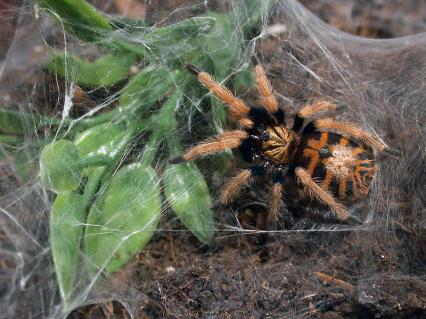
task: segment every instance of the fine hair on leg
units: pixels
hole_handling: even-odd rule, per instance
[[[275,183],[272,187],[269,204],[268,220],[268,224],[273,225],[275,225],[278,219],[279,210],[280,206],[283,189],[283,185],[280,183]]]
[[[259,65],[257,65],[254,70],[254,74],[256,79],[257,89],[261,96],[261,100],[262,104],[270,113],[274,113],[278,111],[278,103],[276,98],[273,93],[272,87],[268,79],[265,74],[264,69]]]
[[[211,92],[218,98],[229,106],[228,112],[231,118],[239,122],[240,125],[246,128],[251,128],[254,124],[251,120],[247,118],[250,108],[245,103],[245,102],[238,98],[236,98],[228,88],[215,81],[213,77],[209,73],[201,71],[193,65],[187,64],[186,66],[191,73],[197,75],[199,82]]]
[[[172,159],[170,163],[179,163],[179,162],[192,160],[198,157],[203,156],[210,155],[222,151],[226,149],[231,149],[239,147],[244,139],[248,138],[248,133],[244,131],[238,130],[233,131],[226,131],[221,134],[216,136],[212,138],[207,139],[192,147],[185,151],[183,155],[179,157]]]
[[[368,133],[364,131],[355,125],[351,123],[339,122],[334,120],[330,118],[325,118],[314,121],[314,124],[317,129],[321,129],[332,130],[345,134],[362,142],[379,151],[384,151],[387,149],[386,145]]]
[[[300,183],[306,187],[314,197],[316,197],[318,200],[327,205],[334,211],[340,220],[344,221],[348,219],[350,215],[344,206],[336,201],[333,196],[330,192],[324,189],[316,183],[308,173],[307,171],[300,167],[295,169],[295,173]]]
[[[226,149],[231,149],[236,148],[240,146],[242,141],[248,137],[248,133],[244,131],[238,130],[233,131],[226,131],[221,134],[214,137],[201,142],[193,147],[187,150],[182,156],[185,161],[195,159],[196,157],[208,155],[216,153],[222,151]]]
[[[301,118],[305,118],[310,117],[318,113],[323,112],[329,111],[333,111],[336,109],[336,105],[328,102],[326,101],[318,101],[318,102],[308,105],[304,106],[303,108],[299,110],[298,114]]]
[[[305,117],[306,118],[314,115],[317,113],[329,111],[337,109],[335,105],[325,101],[318,101],[318,102],[302,107],[296,114],[294,120],[293,127],[292,129],[297,132],[303,127]]]
[[[251,182],[252,177],[252,173],[250,169],[244,169],[239,171],[237,175],[228,179],[227,181],[222,187],[219,200],[222,204],[226,205],[230,203],[233,199],[235,197],[239,194],[242,188],[246,185]]]

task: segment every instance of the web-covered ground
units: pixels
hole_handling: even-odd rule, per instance
[[[288,118],[307,101],[321,96],[344,105],[338,116],[358,123],[404,153],[401,159],[378,155],[379,172],[368,199],[354,206],[352,213],[364,221],[361,226],[342,225],[330,219],[326,209],[312,202],[293,184],[286,185],[286,198],[277,230],[261,231],[270,187],[262,179],[247,188],[236,202],[226,209],[215,204],[216,236],[212,247],[203,246],[166,210],[163,215],[162,226],[149,244],[117,277],[117,282],[107,282],[68,317],[73,318],[235,318],[417,318],[426,317],[426,251],[425,205],[426,161],[426,94],[424,88],[426,69],[426,35],[387,41],[362,40],[329,28],[292,1],[283,1],[254,37],[253,59],[264,66]],[[32,183],[22,184],[8,161],[3,161],[1,182],[1,252],[0,277],[3,317],[42,318],[60,316],[60,302],[56,287],[54,269],[50,261],[46,219],[49,209],[48,197],[40,187]],[[335,27],[355,34],[375,38],[396,38],[426,31],[426,5],[421,1],[304,1],[304,5]],[[14,65],[13,71],[1,74],[3,102],[30,100],[41,114],[54,112],[63,104],[64,84],[28,71],[29,67],[38,68],[37,54],[43,54],[43,43],[19,40],[27,30],[14,28],[11,22],[0,36],[3,64]],[[160,1],[157,5],[135,6],[131,11],[144,16],[150,24],[168,18],[183,19],[206,10],[202,1]],[[215,195],[224,179],[211,172],[215,159],[197,161]],[[15,7],[11,1],[4,14],[30,20],[33,14],[31,6]],[[188,145],[208,136],[202,123],[193,122],[195,133],[184,137]],[[115,1],[92,1],[100,9],[111,14],[124,9]],[[210,9],[229,10],[230,1],[209,2]],[[77,113],[84,114],[94,105],[83,97]],[[227,163],[229,176],[242,163],[238,158]],[[59,45],[62,33],[60,29],[45,45]],[[21,50],[31,52],[32,63],[23,62],[29,55],[10,55]],[[254,100],[252,92],[243,91],[239,93],[249,102]],[[101,89],[90,96],[106,94]],[[96,301],[100,304],[83,306]]]

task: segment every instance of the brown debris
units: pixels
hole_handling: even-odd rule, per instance
[[[353,285],[349,283],[344,281],[328,275],[324,273],[320,272],[315,272],[314,275],[318,278],[322,280],[325,284],[332,284],[349,291],[351,291],[354,289]]]
[[[139,19],[143,19],[145,18],[146,10],[146,6],[142,1],[138,0],[115,0],[115,3],[118,13],[122,15],[130,18]]]

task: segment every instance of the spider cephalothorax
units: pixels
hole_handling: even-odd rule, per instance
[[[187,65],[188,69],[197,76],[201,84],[229,106],[228,114],[241,128],[237,130],[228,131],[200,143],[185,151],[181,157],[173,159],[174,163],[193,159],[197,157],[212,154],[227,149],[239,148],[244,160],[251,164],[250,168],[241,170],[224,184],[219,200],[225,204],[230,202],[244,185],[248,184],[253,176],[270,176],[273,181],[269,206],[269,222],[275,222],[278,215],[284,180],[288,177],[296,178],[310,193],[314,197],[331,208],[341,220],[346,220],[350,215],[341,201],[360,198],[367,195],[371,181],[376,171],[376,168],[371,150],[393,152],[380,141],[353,124],[335,121],[330,118],[321,118],[304,125],[304,119],[319,113],[336,110],[336,105],[322,101],[302,107],[295,117],[291,129],[286,126],[284,111],[278,107],[278,103],[262,67],[256,65],[254,72],[262,106],[258,108],[249,107],[241,100],[237,98],[225,87],[216,82],[208,73],[199,71],[195,66]]]
[[[275,162],[280,164],[289,163],[294,152],[295,148],[297,144],[297,137],[294,132],[282,126],[270,126],[265,129],[262,135],[262,141],[260,147],[262,154],[267,158]]]

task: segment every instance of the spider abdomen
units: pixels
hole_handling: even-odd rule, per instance
[[[338,134],[326,132],[312,132],[302,136],[294,157],[294,164],[305,169],[308,174],[323,188],[329,191],[342,200],[359,198],[367,195],[372,179],[376,171],[374,160],[371,152],[353,141],[345,137]]]

